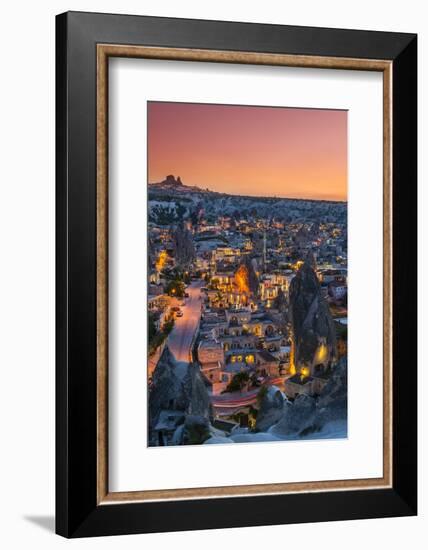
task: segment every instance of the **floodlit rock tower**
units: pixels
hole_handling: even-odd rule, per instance
[[[194,261],[196,254],[192,234],[184,223],[178,225],[173,234],[173,242],[176,264],[182,267],[187,267]]]
[[[248,268],[242,263],[237,270],[235,274],[235,284],[239,292],[247,294],[250,292],[249,279],[249,275]]]
[[[169,411],[182,412],[184,416],[195,415],[209,420],[213,415],[211,401],[198,365],[193,363],[185,364],[177,362],[168,347],[166,345],[153,373],[152,387],[149,392],[149,426],[152,430],[158,421],[162,411]]]
[[[333,320],[327,304],[321,293],[320,285],[313,267],[313,257],[308,257],[300,267],[296,275],[290,283],[289,296],[290,307],[289,312],[291,320],[292,334],[292,341],[291,368],[297,372],[306,375],[322,371],[336,363],[337,357],[336,335]]]
[[[256,295],[258,290],[259,280],[254,266],[254,262],[246,255],[235,273],[235,284],[240,292],[244,292],[248,294]]]

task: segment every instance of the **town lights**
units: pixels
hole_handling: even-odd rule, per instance
[[[309,372],[309,368],[305,367],[302,367],[300,371],[301,377],[303,379],[309,376],[310,370]]]
[[[249,280],[248,269],[243,265],[241,265],[235,274],[235,281],[238,287],[239,292],[243,293],[248,292],[249,292]]]
[[[304,262],[303,260],[299,260],[293,265],[293,269],[296,271],[298,271],[303,264]]]
[[[164,250],[159,253],[158,259],[156,263],[156,270],[159,272],[163,269],[166,263],[167,257],[167,252]]]
[[[315,361],[316,364],[319,364],[324,363],[327,358],[328,354],[328,350],[326,345],[321,343],[316,352]]]

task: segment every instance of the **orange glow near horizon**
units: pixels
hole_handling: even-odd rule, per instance
[[[148,102],[148,183],[160,182],[169,174],[179,175],[185,185],[193,185],[213,191],[243,195],[289,197],[325,200],[347,201],[347,111],[274,107],[257,107],[224,105]]]

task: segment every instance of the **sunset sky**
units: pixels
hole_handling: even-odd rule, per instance
[[[347,111],[326,110],[174,103],[148,102],[148,179],[150,183],[161,182],[169,173],[180,177],[184,184],[232,194],[305,198],[332,200],[347,200]]]

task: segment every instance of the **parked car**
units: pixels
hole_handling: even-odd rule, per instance
[[[176,314],[177,317],[182,317],[183,315],[183,313],[180,309]]]
[[[186,291],[184,295],[186,299],[187,298],[189,297],[189,293],[187,292]]]
[[[171,311],[176,312],[180,311],[180,308],[177,306],[175,306],[171,308]]]

